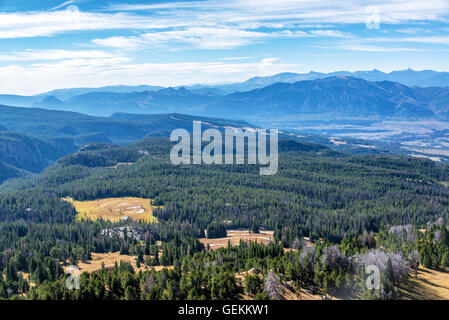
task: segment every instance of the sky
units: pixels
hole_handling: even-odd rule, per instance
[[[283,72],[307,73],[311,71],[322,72],[369,70],[376,69],[386,72],[403,69],[449,71],[449,0],[274,0],[206,0],[202,1],[86,0],[0,0],[0,93],[30,95],[60,88],[97,87],[108,85],[156,85],[169,86],[239,82],[254,76],[265,76]]]

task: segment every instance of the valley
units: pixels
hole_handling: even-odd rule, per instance
[[[448,146],[444,88],[423,89],[386,81],[376,82],[341,75],[288,83],[276,83],[252,90],[221,94],[181,88],[159,88],[133,93],[124,88],[112,93],[80,91],[81,96],[65,91],[57,92],[71,103],[47,97],[38,106],[47,108],[0,106],[0,180],[0,255],[1,261],[0,298],[35,299],[150,299],[255,299],[316,300],[329,299],[446,299],[446,270],[449,265],[448,198]],[[259,176],[259,165],[172,165],[169,156],[175,142],[168,138],[174,129],[184,129],[190,133],[193,121],[199,121],[205,130],[279,128],[279,169],[275,176]],[[73,292],[64,287],[65,271],[69,265],[77,265],[87,286]],[[366,266],[376,266],[383,276],[381,289],[373,290],[366,287]],[[100,105],[108,105],[95,115],[81,113]],[[84,107],[70,111],[50,109],[72,109],[76,101],[85,101]],[[132,114],[143,107],[150,114]]]
[[[0,98],[0,103],[25,107],[21,109],[8,107],[1,108],[0,124],[9,132],[33,135],[54,145],[54,141],[48,141],[48,136],[69,139],[70,148],[63,151],[67,154],[89,142],[100,142],[124,145],[137,141],[147,135],[167,136],[173,127],[185,128],[186,123],[176,123],[176,117],[168,119],[168,114],[189,114],[196,119],[207,118],[224,123],[223,117],[234,127],[255,127],[278,128],[289,134],[321,136],[328,140],[320,143],[347,151],[379,153],[386,152],[421,157],[443,162],[448,160],[447,148],[449,83],[445,73],[407,70],[386,74],[375,70],[364,72],[337,72],[329,74],[310,73],[304,75],[289,73],[262,78],[249,79],[246,84],[211,87],[197,85],[185,87],[127,86],[57,90],[32,97],[34,103],[23,103],[25,97],[18,97],[17,103],[10,94]],[[341,138],[351,145],[344,148],[328,142],[334,137]],[[155,122],[164,123],[162,127],[154,127]],[[350,139],[360,140],[353,144]],[[18,118],[27,120],[19,123]],[[133,113],[143,115],[135,117]]]
[[[330,138],[330,142],[336,147],[342,147],[346,146],[347,150],[356,149],[372,149],[366,151],[377,152],[383,152],[387,151],[398,154],[402,154],[417,157],[422,157],[437,161],[447,162],[449,158],[448,148],[449,144],[449,122],[436,120],[392,120],[358,119],[357,121],[347,120],[321,121],[318,119],[306,119],[302,120],[300,116],[297,120],[285,122],[284,121],[276,122],[275,126],[282,127],[287,131],[295,132],[299,135],[306,133],[317,135],[323,135]]]

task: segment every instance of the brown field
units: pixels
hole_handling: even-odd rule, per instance
[[[119,162],[115,165],[108,168],[112,168],[116,169],[122,166],[130,166],[134,164],[135,163],[129,162]]]
[[[121,220],[130,219],[138,221],[139,219],[149,223],[156,222],[157,224],[157,220],[153,215],[153,209],[157,207],[151,206],[151,199],[128,197],[124,198],[110,198],[91,201],[76,201],[70,198],[63,198],[72,204],[78,213],[77,219],[81,220],[86,219],[93,220],[102,219],[117,222]]]
[[[410,300],[449,300],[449,272],[447,269],[443,271],[437,271],[421,267],[418,272],[418,277],[408,280],[406,284],[402,286],[401,291],[403,294],[405,299]]]
[[[81,272],[87,272],[89,273],[101,270],[103,262],[106,269],[112,269],[116,262],[119,266],[121,261],[128,262],[132,265],[136,272],[141,271],[150,270],[153,268],[157,271],[164,269],[172,269],[172,266],[160,266],[148,267],[143,264],[142,263],[140,268],[137,268],[136,263],[136,257],[128,255],[120,255],[120,252],[116,252],[112,253],[92,253],[92,259],[86,262],[82,262],[78,263],[78,268],[79,266]]]
[[[258,243],[263,243],[265,244],[272,240],[274,232],[272,231],[260,230],[260,234],[250,234],[248,230],[227,230],[227,237],[225,238],[208,239],[206,238],[199,239],[205,246],[209,245],[211,249],[216,249],[228,246],[228,240],[234,246],[239,244],[241,240],[245,242],[252,241],[256,241],[256,239]]]

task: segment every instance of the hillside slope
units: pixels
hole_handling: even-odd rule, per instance
[[[173,130],[180,128],[192,131],[193,120],[202,121],[204,129],[211,128],[238,127],[252,127],[248,123],[240,121],[234,121],[176,114],[147,115],[143,116],[123,113],[115,114],[109,118],[95,117],[71,112],[50,110],[34,108],[23,108],[0,106],[0,162],[2,162],[0,183],[9,178],[25,176],[23,170],[34,173],[38,173],[58,159],[74,152],[87,144],[110,143],[126,144],[133,143],[146,136],[161,136],[168,137]]]

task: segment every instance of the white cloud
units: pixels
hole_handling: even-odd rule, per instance
[[[17,61],[49,60],[55,60],[74,59],[83,58],[90,59],[107,58],[111,58],[115,56],[110,53],[98,50],[60,50],[56,49],[54,50],[29,50],[20,52],[16,52],[0,53],[0,62]]]
[[[211,28],[197,27],[179,30],[145,33],[139,36],[123,37],[124,36],[101,39],[94,39],[92,42],[98,46],[107,47],[129,49],[153,48],[159,46],[165,46],[176,47],[182,45],[199,49],[232,49],[238,47],[271,39],[282,38],[323,37],[335,37],[339,38],[348,37],[352,37],[348,34],[335,30],[317,30],[305,31],[297,30],[293,31],[289,30],[285,30],[269,32],[262,32],[243,30],[237,28],[219,27]]]
[[[416,48],[398,47],[384,47],[372,45],[354,44],[348,44],[346,45],[340,45],[333,47],[338,49],[345,50],[353,51],[370,52],[415,52],[422,51],[424,50]]]
[[[279,0],[275,1],[269,0],[210,0],[194,2],[172,2],[160,4],[122,5],[116,5],[109,7],[107,11],[102,13],[85,12],[74,10],[57,10],[49,12],[0,13],[0,38],[9,38],[49,36],[64,32],[76,30],[93,30],[126,29],[137,30],[185,28],[238,29],[242,31],[264,27],[276,29],[284,29],[296,24],[316,24],[327,25],[332,24],[365,23],[368,17],[366,10],[367,5],[374,5],[379,8],[381,24],[386,23],[394,24],[415,21],[430,21],[447,19],[449,12],[449,0],[392,0],[380,2],[373,0],[360,1],[356,0]],[[72,1],[68,1],[55,8],[67,6]]]
[[[296,64],[287,64],[279,62],[277,58],[268,58],[254,62],[226,62],[222,61],[208,62],[151,63],[133,64],[123,58],[85,59],[80,58],[54,62],[34,64],[26,66],[12,65],[0,68],[0,92],[19,94],[33,94],[59,88],[86,86],[98,87],[108,85],[116,85],[125,83],[130,85],[149,84],[172,86],[183,84],[204,83],[216,83],[218,78],[222,82],[242,81],[247,79],[249,75],[265,76],[287,71],[300,71],[301,67]]]
[[[20,13],[16,12],[10,13],[0,13],[0,39],[50,36],[70,31],[129,29],[154,29],[172,27],[180,25],[173,21],[169,22],[142,16],[136,16],[125,13],[106,14],[85,12],[74,10],[61,10],[50,12],[34,12]]]
[[[253,58],[251,57],[226,57],[218,59],[221,61],[231,61],[244,60],[248,60]]]
[[[200,15],[206,13],[208,17],[217,18],[221,21],[254,21],[295,20],[305,23],[311,22],[316,23],[365,23],[367,16],[366,7],[371,5],[379,8],[381,19],[384,23],[397,23],[408,21],[441,20],[448,14],[449,6],[447,0],[390,0],[386,1],[368,0],[363,1],[357,0],[279,0],[275,1],[269,0],[210,0],[206,1],[186,2],[173,2],[161,4],[123,4],[109,6],[108,11],[142,11],[171,13],[176,12],[177,16],[189,14]]]
[[[342,38],[347,37],[351,37],[351,35],[347,33],[342,32],[337,30],[311,30],[309,33],[310,35],[322,37],[340,37]]]
[[[280,59],[276,58],[263,58],[261,62],[262,66],[269,66],[274,65],[272,64],[276,62]]]
[[[60,9],[76,2],[60,0],[61,4],[49,12],[18,12],[0,13],[0,39],[39,37],[48,37],[76,31],[120,30],[110,36],[100,36],[95,32],[82,34],[91,34],[86,50],[51,50],[36,50],[22,51],[1,47],[0,61],[15,63],[0,68],[0,92],[25,93],[44,91],[62,87],[95,86],[114,84],[151,84],[174,85],[201,82],[215,82],[217,78],[222,82],[244,80],[253,75],[263,76],[286,71],[298,71],[299,65],[283,63],[267,54],[265,59],[253,63],[247,57],[232,57],[231,52],[217,62],[179,62],[183,57],[171,63],[146,63],[134,64],[127,56],[132,54],[131,50],[159,48],[177,51],[184,48],[207,49],[231,49],[255,43],[266,43],[273,39],[289,39],[304,38],[313,39],[313,44],[324,48],[372,52],[394,52],[423,50],[418,48],[406,48],[411,43],[449,44],[449,38],[441,31],[434,36],[424,37],[410,28],[406,37],[361,39],[343,30],[354,30],[350,27],[344,28],[346,24],[364,24],[368,17],[365,8],[371,4],[379,7],[381,30],[364,33],[374,35],[387,30],[383,25],[409,23],[406,27],[417,26],[424,28],[424,24],[433,21],[446,21],[449,14],[449,0],[363,0],[276,0],[214,0],[132,5],[114,5],[100,12],[88,12]],[[126,56],[109,53],[110,48],[120,53],[126,50]],[[252,52],[239,52],[238,55],[252,55]],[[74,38],[63,39],[62,46]]]
[[[116,37],[112,37],[104,39],[95,39],[91,41],[96,45],[106,47],[118,48],[125,49],[134,49],[140,46],[145,44],[145,42],[139,37],[134,36],[130,37],[118,36],[114,36]]]
[[[169,44],[184,43],[199,49],[229,49],[252,43],[262,39],[270,38],[270,33],[257,32],[242,30],[235,28],[207,28],[199,27],[197,28],[191,28],[183,30],[177,30],[164,32],[146,33],[141,37],[144,42],[151,44]]]
[[[228,49],[237,47],[251,43],[261,39],[269,38],[270,34],[266,33],[242,30],[235,28],[211,28],[195,27],[182,30],[178,30],[159,32],[145,33],[138,37],[134,36],[130,37],[115,37],[104,39],[95,39],[92,43],[102,46],[118,48],[136,48],[143,45],[147,46],[158,45],[168,45],[172,46],[182,44],[186,44],[193,47],[201,49]]]
[[[391,38],[377,38],[373,39],[374,41],[387,42],[402,42],[415,43],[434,44],[438,44],[449,45],[449,36],[428,36],[426,37],[403,37],[397,38],[399,37]]]
[[[69,0],[65,2],[64,2],[57,6],[56,6],[49,10],[52,11],[54,11],[62,8],[72,4],[78,1],[76,0]]]

